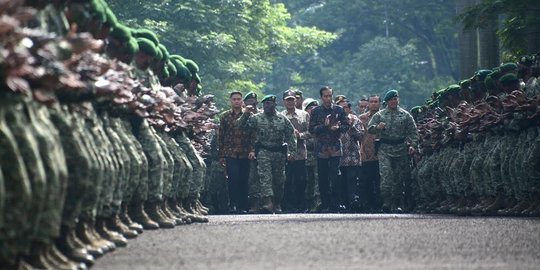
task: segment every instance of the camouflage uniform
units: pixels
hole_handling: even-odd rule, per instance
[[[47,187],[47,182],[44,166],[39,152],[38,143],[33,134],[32,129],[27,126],[29,121],[24,110],[24,102],[21,96],[12,96],[12,99],[7,100],[13,104],[9,108],[5,113],[5,118],[8,125],[13,134],[19,148],[20,154],[26,166],[28,177],[30,181],[32,193],[32,207],[31,211],[33,214],[28,217],[24,237],[20,237],[20,244],[28,250],[31,246],[31,241],[40,240],[44,239],[37,239],[40,227],[40,221],[45,202]]]
[[[29,224],[30,216],[34,214],[32,202],[32,187],[27,170],[14,134],[7,125],[6,112],[12,109],[14,105],[6,93],[0,93],[0,164],[4,181],[4,185],[5,197],[2,198],[4,205],[9,207],[3,209],[2,216],[3,223],[0,229],[0,260],[5,261],[13,261],[20,252],[25,251],[25,247],[20,239],[27,237],[27,230],[31,224]]]
[[[294,129],[290,121],[284,116],[280,114],[270,115],[263,113],[252,114],[250,113],[244,113],[238,120],[240,128],[245,128],[255,130],[257,135],[256,140],[259,181],[259,193],[261,197],[268,197],[273,196],[276,201],[280,202],[283,196],[283,192],[285,177],[285,167],[286,155],[280,150],[283,143],[288,143],[287,154],[293,154],[297,147],[290,147],[296,145],[296,139],[294,135]]]
[[[381,194],[386,207],[397,207],[401,202],[401,195],[403,192],[405,181],[410,181],[410,162],[408,152],[407,144],[405,144],[405,139],[409,140],[412,146],[416,148],[418,141],[418,136],[415,122],[411,115],[406,111],[399,107],[396,111],[392,111],[387,108],[378,112],[373,116],[368,124],[368,131],[373,134],[377,133],[375,126],[382,122],[386,123],[385,127],[380,133],[381,144],[378,152],[381,180]],[[390,142],[395,141],[399,141],[399,143],[385,143],[386,141]]]
[[[61,146],[59,134],[50,120],[50,116],[46,107],[35,102],[25,102],[25,107],[27,111],[31,125],[30,126],[38,144],[39,152],[45,171],[47,182],[46,195],[39,223],[38,239],[44,242],[48,242],[52,239],[60,236],[60,228],[62,213],[65,197],[65,191],[67,183],[67,168],[65,162],[64,152]]]
[[[123,128],[126,132],[122,133],[125,141],[124,144],[130,146],[132,157],[135,161],[134,173],[135,175],[130,179],[125,191],[124,200],[126,203],[135,205],[136,204],[146,201],[148,192],[148,173],[149,169],[148,160],[144,152],[141,144],[135,136],[132,124],[128,118],[122,117],[121,120]]]
[[[204,176],[206,169],[206,165],[203,159],[197,152],[190,140],[184,132],[180,132],[175,138],[176,141],[182,149],[187,158],[191,165],[192,169],[192,176],[188,180],[188,197],[194,198],[198,198],[199,194],[202,190],[204,178]]]
[[[154,129],[149,125],[146,119],[140,119],[140,122],[133,128],[137,131],[135,134],[139,141],[148,160],[148,189],[147,200],[151,202],[162,201],[163,183],[163,172],[167,166],[165,157],[157,139]]]

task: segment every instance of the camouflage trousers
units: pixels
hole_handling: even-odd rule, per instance
[[[382,150],[379,154],[379,161],[381,181],[381,195],[383,200],[383,204],[389,207],[399,205],[402,199],[402,195],[404,191],[404,186],[406,181],[410,181],[410,161],[407,155],[395,157],[386,155]]]
[[[17,256],[19,252],[25,251],[28,247],[19,239],[24,239],[28,233],[30,216],[34,214],[32,202],[32,185],[20,150],[15,138],[15,134],[9,128],[6,117],[6,111],[11,110],[12,102],[6,98],[7,94],[3,94],[0,98],[0,165],[3,182],[3,194],[1,200],[4,206],[1,213],[0,224],[0,257],[2,261],[11,261]]]
[[[134,162],[134,168],[133,166],[134,174],[128,181],[124,194],[123,201],[129,204],[134,204],[141,203],[147,200],[148,190],[148,161],[141,144],[133,134],[133,127],[130,121],[124,118],[121,118],[122,126],[126,132],[120,133],[124,144],[129,146],[131,158]]]
[[[47,188],[47,181],[45,173],[45,169],[41,158],[36,138],[33,133],[33,128],[28,124],[29,120],[25,111],[24,100],[17,98],[12,100],[12,104],[5,113],[5,118],[18,146],[22,160],[23,160],[31,187],[32,192],[31,207],[32,215],[28,216],[25,226],[20,228],[24,230],[24,236],[19,239],[19,243],[26,251],[31,247],[32,241],[36,241],[39,234],[41,220],[45,203]]]
[[[166,135],[163,131],[156,131],[156,138],[162,150],[165,161],[166,166],[164,167],[163,174],[163,189],[162,194],[167,197],[167,195],[171,196],[173,189],[173,185],[175,169],[175,159],[172,153],[172,149],[169,148],[164,139]]]
[[[259,178],[258,171],[258,161],[256,160],[250,160],[249,172],[248,181],[248,197],[251,198],[251,197],[256,198],[261,198],[260,194],[260,191],[258,187]]]
[[[105,132],[110,143],[109,147],[112,151],[111,156],[117,165],[117,170],[115,176],[115,181],[113,181],[109,187],[112,191],[108,194],[110,198],[108,202],[110,204],[104,206],[102,216],[109,217],[115,214],[119,213],[126,186],[125,186],[129,178],[131,178],[131,159],[127,147],[123,143],[119,133],[123,132],[118,118],[113,118],[107,115],[107,113],[101,113],[101,118]]]
[[[46,195],[44,199],[42,211],[40,220],[37,224],[37,239],[43,242],[47,243],[60,235],[60,227],[62,219],[62,210],[64,205],[66,192],[67,180],[68,175],[64,151],[61,146],[60,134],[51,121],[49,113],[45,106],[32,102],[28,102],[25,104],[33,132],[37,142],[41,159],[45,170],[46,180]]]
[[[257,156],[258,164],[257,168],[259,181],[256,185],[256,189],[258,189],[258,193],[261,198],[264,197],[273,196],[275,201],[279,201],[283,198],[285,178],[285,155],[280,152],[272,152],[262,149],[261,149]]]
[[[189,185],[188,194],[189,197],[198,197],[204,186],[205,173],[206,169],[206,165],[201,156],[197,152],[190,140],[187,136],[178,136],[174,138],[184,152],[186,156],[191,164],[193,172],[188,184]]]
[[[147,200],[153,202],[162,200],[164,171],[168,166],[164,155],[158,140],[156,139],[157,135],[154,130],[144,118],[138,127],[138,137],[148,162],[148,191]]]

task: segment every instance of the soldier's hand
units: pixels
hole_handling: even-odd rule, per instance
[[[226,164],[225,159],[226,158],[220,158],[219,161],[220,165],[224,167],[225,167]]]
[[[294,157],[290,154],[287,154],[287,160],[290,161],[294,161]]]
[[[415,148],[413,146],[409,146],[408,152],[410,156],[413,156],[416,152]]]
[[[294,133],[296,137],[296,138],[300,138],[300,132],[299,131],[295,129],[294,132]]]
[[[256,158],[256,155],[254,151],[251,151],[248,155],[248,159],[253,160],[257,159]]]
[[[384,129],[386,124],[383,122],[381,122],[375,127],[380,130]]]

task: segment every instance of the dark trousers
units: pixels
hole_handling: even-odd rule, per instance
[[[305,210],[306,206],[306,198],[305,198],[307,171],[306,170],[306,160],[297,160],[295,161],[288,161],[286,165],[286,178],[284,196],[284,204],[287,210]]]
[[[246,158],[232,158],[226,157],[226,169],[228,177],[229,203],[229,207],[231,208],[235,207],[239,210],[248,210],[248,182],[250,167],[250,160]]]
[[[321,209],[329,209],[336,210],[339,197],[339,188],[338,177],[339,165],[340,157],[332,157],[330,158],[318,158],[317,161],[319,178],[318,179],[319,188],[321,199]]]
[[[353,201],[358,200],[359,196],[359,188],[358,183],[360,175],[360,166],[345,166],[340,168],[344,189],[342,196],[342,202],[348,207],[350,207]]]
[[[381,204],[380,182],[379,165],[379,161],[367,161],[362,163],[361,171],[362,171],[359,184],[360,188],[360,197],[368,210],[376,211],[380,210]]]

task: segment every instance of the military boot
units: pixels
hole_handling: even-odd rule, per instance
[[[169,205],[168,200],[164,200],[162,203],[162,208],[161,206],[162,211],[169,219],[174,220],[176,224],[174,225],[180,225],[185,224],[181,217],[177,216],[174,212]]]
[[[59,238],[55,242],[56,248],[63,254],[68,258],[76,262],[84,263],[88,266],[92,266],[94,263],[94,257],[89,254],[84,244],[77,242],[73,240],[74,230],[66,227],[67,226],[62,226],[61,230],[61,234]]]
[[[100,236],[109,241],[115,244],[116,247],[126,247],[127,245],[127,240],[124,236],[117,232],[109,230],[107,226],[108,220],[108,218],[98,218],[96,222],[96,230]]]
[[[135,230],[138,234],[142,234],[143,232],[143,226],[140,224],[133,221],[129,215],[128,207],[127,203],[123,202],[121,205],[121,211],[119,216],[123,224],[124,223],[131,230]]]
[[[198,213],[197,212],[194,208],[194,198],[186,198],[188,199],[184,200],[183,206],[186,208],[183,208],[187,211],[188,215],[192,222],[204,223],[208,222],[208,219]]]
[[[35,243],[33,243],[31,248],[30,253],[25,259],[33,268],[44,269],[56,269],[57,265],[53,265],[49,261],[46,256],[46,250],[43,244]]]
[[[254,197],[250,197],[248,198],[249,202],[249,209],[248,214],[255,214],[259,213],[260,202],[260,198]]]
[[[83,263],[81,263],[75,262],[69,259],[60,252],[55,246],[51,244],[52,245],[48,245],[46,252],[46,256],[50,262],[51,262],[59,268],[57,269],[65,269],[80,270],[87,269],[87,266]]]
[[[86,222],[78,221],[77,225],[75,230],[77,239],[81,240],[89,254],[95,257],[100,257],[104,255],[108,251],[108,247],[104,246],[97,242],[97,241],[89,231],[88,226]],[[74,245],[73,242],[70,242],[71,245]]]
[[[174,228],[175,224],[171,221],[163,217],[159,212],[159,207],[158,202],[147,202],[145,206],[145,208],[147,211],[148,215],[150,218],[158,223],[160,228]]]
[[[7,265],[6,269],[10,269],[25,270],[34,270],[34,267],[24,259],[20,258],[22,259],[19,259],[16,265]]]
[[[273,205],[274,211],[272,211],[276,214],[282,214],[283,212],[281,206],[281,198],[279,199],[275,197],[273,199]]]
[[[260,213],[263,214],[272,214],[274,211],[272,196],[262,197],[262,204],[260,209]]]
[[[199,213],[200,213],[205,216],[209,214],[208,213],[209,209],[203,205],[202,204],[198,198],[195,201],[195,206]]]
[[[132,217],[134,221],[138,223],[143,226],[144,229],[149,230],[154,230],[159,228],[159,224],[155,221],[151,219],[148,215],[145,210],[144,204],[142,202],[137,204],[133,207],[129,207],[132,212],[131,214],[130,212],[130,217]]]
[[[188,215],[187,210],[184,209],[182,200],[178,200],[175,206],[176,210],[178,211],[179,215],[183,221],[187,224],[191,224],[193,222],[189,216]]]
[[[94,222],[87,220],[81,220],[78,225],[77,236],[86,244],[90,246],[86,249],[90,250],[96,248],[100,248],[103,254],[107,253],[115,249],[114,243],[108,241],[104,239],[95,231],[94,226]]]
[[[113,230],[123,235],[125,238],[130,239],[136,238],[138,235],[137,231],[133,230],[130,229],[127,225],[122,222],[118,214],[114,214],[111,218],[107,220],[107,228],[111,230]]]
[[[482,210],[484,214],[491,215],[495,213],[497,213],[497,211],[505,207],[503,196],[500,194],[498,194],[494,201],[488,206],[483,209]]]
[[[529,214],[539,207],[540,205],[540,199],[536,199],[525,209],[521,212],[521,215],[526,216],[532,216]]]

